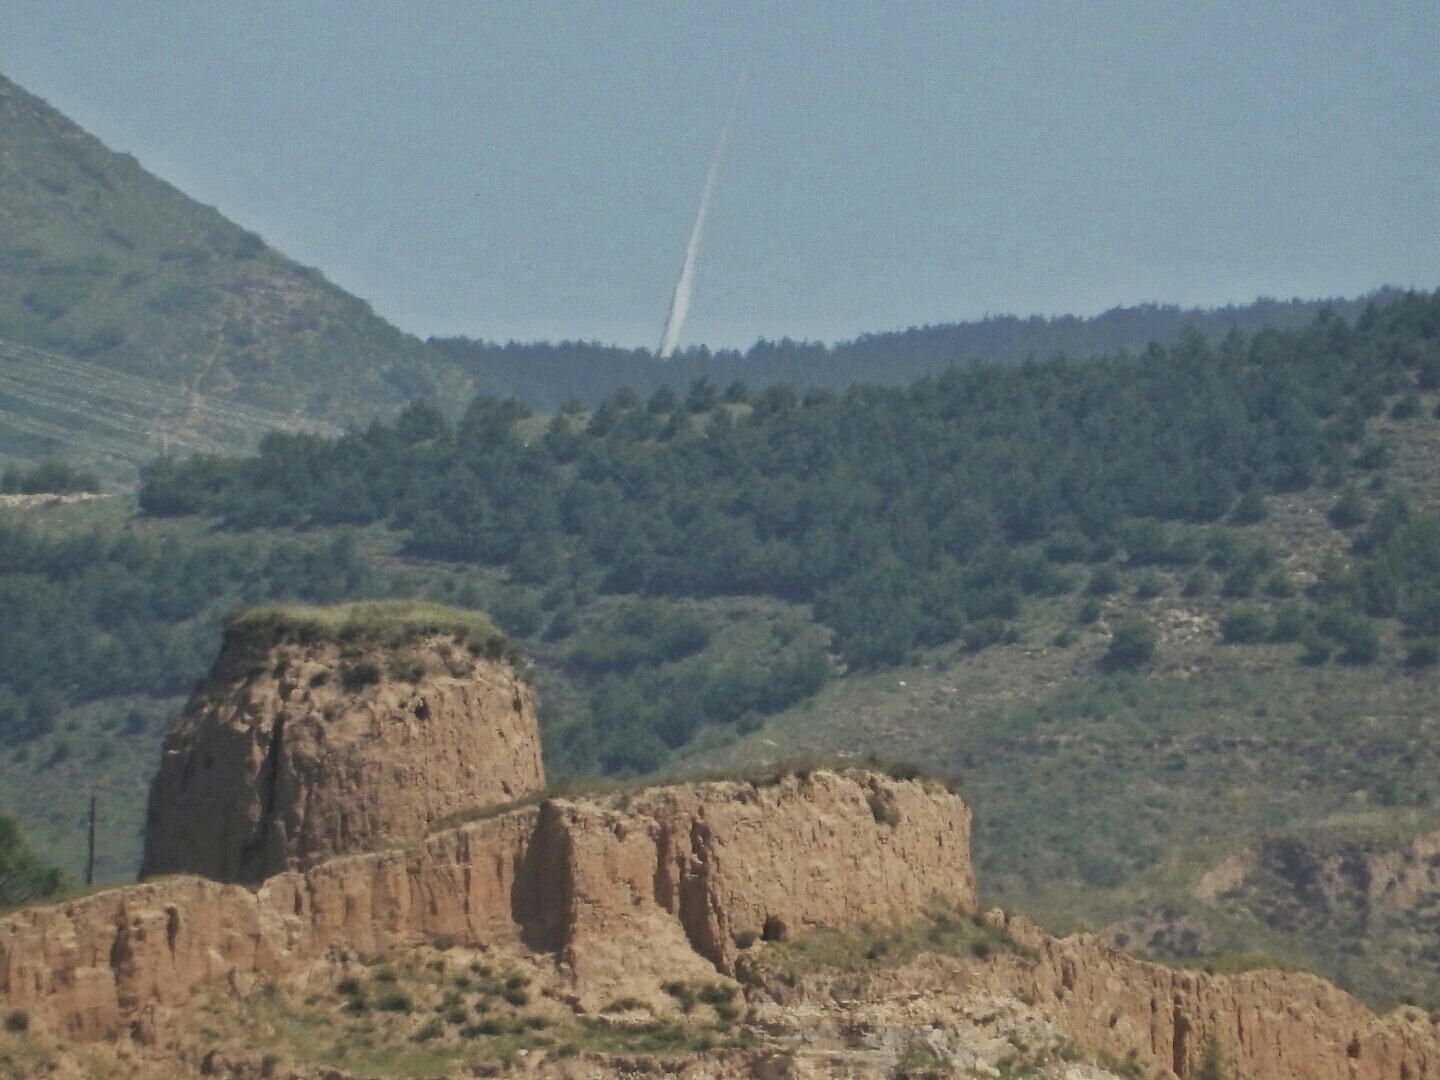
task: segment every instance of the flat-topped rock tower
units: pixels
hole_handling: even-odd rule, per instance
[[[434,822],[459,811],[512,801],[545,786],[530,690],[518,677],[504,636],[479,613],[414,602],[366,602],[329,607],[279,606],[249,610],[229,620],[219,657],[165,738],[161,765],[151,787],[141,876],[188,872],[225,882],[257,882],[286,870],[303,870],[337,855],[417,842]]]

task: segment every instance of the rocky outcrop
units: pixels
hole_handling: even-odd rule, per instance
[[[1186,1077],[1197,1069],[1211,1041],[1230,1074],[1264,1080],[1412,1080],[1440,1076],[1440,1041],[1428,1014],[1419,1009],[1401,1008],[1382,1016],[1322,978],[1306,973],[1263,970],[1221,976],[1145,962],[1113,949],[1094,934],[1052,939],[1022,917],[995,912],[987,917],[1029,951],[1029,955],[1002,956],[986,968],[984,977],[991,989],[1014,994],[1049,1016],[1078,1046],[1138,1064],[1144,1071]]]
[[[77,1037],[94,1038],[122,1031],[146,1005],[175,1005],[199,985],[225,983],[241,990],[257,979],[282,980],[339,951],[371,957],[441,935],[475,946],[520,943],[551,954],[572,973],[580,996],[606,997],[619,982],[650,976],[673,979],[728,970],[741,943],[857,920],[896,921],[913,917],[936,895],[963,909],[975,903],[968,847],[969,813],[959,798],[940,789],[869,773],[820,771],[762,786],[734,781],[680,785],[601,800],[551,800],[437,834],[414,848],[341,858],[270,878],[257,891],[190,877],[160,880],[0,918],[0,1004],[26,1011]]]
[[[305,869],[338,855],[417,842],[437,820],[473,807],[511,801],[544,787],[539,741],[530,693],[504,655],[503,639],[478,616],[420,605],[370,604],[327,609],[264,610],[232,621],[214,668],[191,698],[165,741],[162,762],[150,793],[142,876],[188,872],[225,882],[258,882],[282,871]]]
[[[779,949],[778,999],[752,974],[765,966],[767,945],[744,949],[752,938],[785,938],[819,926],[905,924],[929,908],[938,900],[973,910],[967,811],[958,798],[938,788],[859,771],[821,771],[764,785],[729,782],[678,785],[601,798],[551,799],[436,834],[412,848],[345,857],[271,878],[256,891],[192,877],[170,878],[0,918],[0,1008],[21,1010],[35,1026],[90,1040],[131,1031],[139,1044],[150,1038],[153,1010],[183,1005],[200,986],[246,992],[259,981],[308,991],[310,973],[388,955],[442,937],[472,948],[507,950],[557,974],[547,993],[592,1016],[643,986],[663,1000],[660,979],[699,985],[733,972],[746,981],[762,1032],[797,1032],[800,1048],[823,1021],[847,1050],[817,1074],[890,1076],[903,1047],[918,1048],[919,1059],[1002,1063],[1005,1042],[1111,1060],[1125,1075],[1193,1076],[1212,1046],[1229,1074],[1264,1080],[1412,1080],[1440,1076],[1440,1041],[1428,1014],[1408,1007],[1382,1016],[1317,976],[1277,970],[1215,975],[1139,961],[1092,935],[1053,939],[1022,918],[995,911],[980,918],[1009,943],[956,954],[929,953],[870,977],[847,971],[818,976],[809,998]],[[782,1057],[749,1068],[745,1075],[790,1075]]]

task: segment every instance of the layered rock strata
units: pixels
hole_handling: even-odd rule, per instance
[[[475,946],[521,944],[556,956],[573,974],[580,995],[604,995],[610,985],[644,976],[674,978],[730,971],[739,942],[861,920],[905,921],[936,896],[964,909],[975,903],[968,847],[969,812],[956,795],[866,772],[819,772],[766,786],[726,782],[674,786],[606,800],[550,800],[441,833],[410,849],[339,858],[305,871],[275,875],[256,890],[183,876],[114,890],[64,904],[28,909],[0,919],[0,1004],[20,1009],[78,1038],[100,1038],[123,1031],[146,1005],[179,1005],[198,986],[226,982],[240,990],[258,980],[280,981],[339,951],[370,957],[441,935]]]
[[[150,793],[142,877],[187,872],[226,882],[258,882],[283,871],[306,869],[334,856],[417,842],[436,821],[462,810],[517,799],[544,786],[538,733],[529,689],[517,676],[492,629],[482,640],[417,616],[413,606],[373,604],[347,609],[317,609],[328,622],[307,622],[304,616],[251,617],[231,623],[215,666],[193,695],[165,740],[162,761]]]
[[[1056,940],[1020,916],[988,915],[1031,954],[1000,957],[985,969],[984,979],[991,989],[1016,995],[1053,1020],[1079,1046],[1137,1064],[1148,1072],[1185,1077],[1197,1070],[1211,1042],[1231,1075],[1267,1080],[1418,1080],[1440,1076],[1440,1039],[1428,1013],[1405,1006],[1382,1016],[1319,976],[1265,969],[1221,976],[1145,962],[1111,948],[1097,935],[1083,934]]]
[[[783,971],[773,987],[763,974],[768,947],[742,948],[751,938],[785,938],[822,925],[905,923],[938,898],[960,909],[973,908],[967,811],[959,799],[940,790],[863,772],[820,772],[763,786],[735,782],[680,785],[601,799],[554,799],[449,830],[409,849],[346,857],[270,879],[257,890],[179,876],[0,918],[0,1008],[23,1011],[30,1023],[82,1040],[143,1031],[152,1009],[183,1005],[204,985],[246,992],[258,982],[302,986],[310,974],[347,958],[374,959],[442,936],[472,947],[519,951],[555,967],[576,1007],[589,1011],[649,982],[650,998],[665,998],[658,980],[696,981],[737,974],[760,1024],[810,1037],[828,1023],[842,1046],[861,1045],[839,1064],[868,1055],[889,1061],[886,1041],[923,1039],[939,1058],[967,1061],[1001,1034],[994,1017],[1014,1013],[1011,1035],[1030,1041],[1062,1039],[1085,1055],[1112,1059],[1125,1075],[1193,1076],[1212,1046],[1230,1074],[1265,1080],[1417,1080],[1440,1076],[1440,1040],[1428,1014],[1408,1007],[1380,1016],[1326,981],[1305,973],[1262,971],[1220,976],[1139,961],[1090,934],[1054,940],[1020,917],[991,911],[982,918],[1014,943],[968,956],[921,955],[905,966],[860,979],[846,971],[800,978]],[[769,1075],[760,1058],[745,1075]]]

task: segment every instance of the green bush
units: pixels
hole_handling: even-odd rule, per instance
[[[1157,574],[1148,571],[1141,574],[1136,584],[1135,595],[1140,600],[1152,599],[1163,594],[1165,590],[1165,580]]]
[[[1372,622],[1362,614],[1344,608],[1332,606],[1322,610],[1316,621],[1316,628],[1324,635],[1339,646],[1340,650],[1336,657],[1339,662],[1357,666],[1371,664],[1379,655],[1379,637]]]
[[[1367,508],[1359,489],[1352,483],[1344,488],[1326,515],[1336,528],[1350,528],[1364,523],[1367,517]]]
[[[1118,571],[1114,565],[1107,563],[1096,567],[1092,572],[1086,586],[1086,594],[1093,597],[1102,597],[1111,595],[1119,591],[1121,587],[1120,577]]]
[[[1303,665],[1315,667],[1325,664],[1330,658],[1334,650],[1333,643],[1312,624],[1307,624],[1300,637],[1303,648],[1300,660]]]
[[[1413,643],[1407,652],[1406,661],[1407,666],[1418,669],[1432,667],[1440,661],[1440,648],[1434,640],[1425,640]]]
[[[1294,603],[1282,605],[1277,611],[1271,630],[1270,639],[1275,642],[1288,642],[1299,641],[1304,633],[1308,624],[1303,608]]]
[[[1399,420],[1409,419],[1419,415],[1422,410],[1421,401],[1416,393],[1410,392],[1402,396],[1391,408],[1389,414],[1392,419]]]
[[[1264,592],[1272,598],[1281,599],[1289,598],[1295,594],[1295,588],[1287,573],[1283,569],[1279,569],[1266,578],[1264,585]]]
[[[0,815],[0,908],[29,903],[54,895],[68,883],[63,872],[44,863],[26,845],[16,822],[7,816]]]
[[[1123,670],[1137,668],[1148,662],[1153,656],[1157,643],[1155,632],[1145,620],[1137,616],[1130,616],[1121,620],[1115,628],[1107,651],[1102,659],[1102,666],[1111,670]]]
[[[1253,525],[1265,520],[1268,514],[1268,509],[1262,492],[1258,488],[1252,487],[1243,494],[1231,513],[1230,520],[1236,525]]]
[[[1227,644],[1251,644],[1264,641],[1269,635],[1270,628],[1263,612],[1251,605],[1238,605],[1226,611],[1220,621],[1221,640]]]

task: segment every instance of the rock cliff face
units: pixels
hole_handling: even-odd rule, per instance
[[[867,773],[820,772],[762,787],[736,782],[681,785],[603,801],[553,800],[441,833],[411,849],[337,858],[309,870],[274,875],[256,891],[185,876],[114,890],[65,904],[28,909],[0,920],[0,1004],[24,1009],[74,1036],[96,1038],[122,1031],[144,1005],[177,1005],[197,986],[226,981],[234,988],[292,976],[337,950],[371,957],[441,935],[479,946],[520,945],[558,957],[582,997],[605,999],[618,985],[727,971],[741,937],[773,936],[855,920],[904,920],[937,895],[965,909],[975,903],[968,848],[969,812],[953,794]]]
[[[257,882],[285,870],[304,869],[337,855],[416,842],[437,819],[475,806],[511,801],[544,786],[531,694],[501,654],[498,634],[434,618],[432,608],[374,604],[323,610],[324,621],[301,612],[252,615],[231,624],[213,671],[195,692],[165,740],[162,763],[151,789],[142,876],[190,872],[224,882]]]
[[[229,989],[240,999],[259,983],[310,1001],[351,964],[399,956],[437,938],[516,959],[544,978],[545,1008],[595,1018],[616,1009],[663,1010],[668,987],[738,976],[759,1045],[752,1056],[716,1058],[714,1076],[894,1076],[905,1052],[933,1062],[1001,1062],[1014,1048],[1069,1045],[1130,1075],[1192,1076],[1212,1046],[1230,1074],[1265,1080],[1419,1080],[1440,1075],[1440,1041],[1429,1015],[1415,1008],[1379,1015],[1317,976],[1271,971],[1219,976],[1138,961],[1090,934],[1054,940],[1023,919],[996,911],[979,917],[1010,944],[957,954],[922,953],[900,966],[795,972],[784,940],[821,926],[906,924],[939,899],[962,911],[974,908],[965,805],[945,791],[860,771],[815,773],[762,786],[736,782],[685,784],[602,798],[551,799],[442,832],[408,849],[344,857],[270,878],[258,890],[179,876],[0,918],[0,1008],[22,1010],[33,1028],[81,1041],[120,1036],[117,1046],[152,1046],[156,1010],[179,1016],[197,988]],[[599,1077],[646,1070],[623,1064],[590,1071]],[[171,1052],[164,1043],[151,1050],[159,1067]],[[1101,1076],[1078,1066],[1055,1076]]]
[[[1087,934],[1055,940],[1021,917],[988,916],[1034,954],[1030,957],[1002,958],[985,971],[988,985],[1032,1002],[1081,1046],[1135,1062],[1145,1069],[1186,1077],[1197,1069],[1211,1040],[1232,1074],[1263,1080],[1356,1080],[1362,1078],[1409,1080],[1440,1076],[1440,1040],[1427,1012],[1406,1007],[1381,1016],[1325,980],[1306,973],[1260,970],[1224,976],[1148,963],[1112,949],[1099,937]]]

